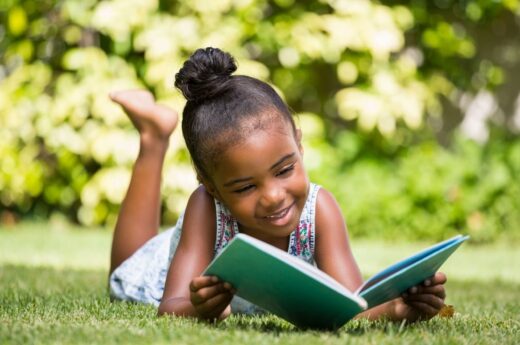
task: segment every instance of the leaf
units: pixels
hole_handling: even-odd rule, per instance
[[[446,318],[452,318],[455,312],[454,306],[445,304],[441,309],[438,314],[439,317]]]
[[[25,11],[22,7],[16,6],[9,11],[8,18],[8,26],[9,32],[15,36],[18,36],[25,32],[27,28],[27,16]]]

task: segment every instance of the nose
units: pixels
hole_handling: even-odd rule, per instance
[[[285,189],[277,183],[268,185],[263,189],[262,194],[260,199],[260,203],[266,210],[271,211],[271,210],[275,211],[283,204],[285,197]]]

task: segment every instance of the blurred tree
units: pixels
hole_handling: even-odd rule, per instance
[[[368,158],[401,157],[418,138],[435,136],[447,144],[458,127],[474,129],[470,117],[485,122],[502,114],[501,128],[514,134],[515,118],[512,103],[517,102],[519,86],[506,76],[518,66],[517,32],[520,6],[517,0],[499,2],[480,0],[393,1],[373,2],[366,0],[228,0],[194,1],[122,0],[63,0],[59,1],[0,0],[0,178],[0,203],[5,211],[44,217],[57,210],[84,224],[112,224],[127,185],[131,165],[137,153],[137,137],[121,110],[108,100],[107,93],[116,89],[142,87],[150,89],[161,102],[182,110],[182,96],[172,88],[174,75],[188,55],[199,47],[217,46],[232,53],[239,62],[239,72],[273,82],[300,117],[310,147],[307,155],[311,172],[318,178],[328,176],[329,183],[341,177],[347,166]],[[164,182],[164,221],[171,222],[184,207],[185,196],[197,184],[179,132],[175,132],[167,160]],[[508,84],[503,99],[488,93]],[[491,50],[497,36],[502,45]],[[343,201],[346,210],[353,205]],[[461,220],[470,215],[464,210]]]
[[[439,139],[443,142],[448,142],[454,132],[462,123],[462,128],[466,135],[478,141],[485,142],[489,136],[489,122],[511,133],[519,133],[520,127],[520,80],[510,77],[520,73],[520,43],[519,4],[518,0],[498,1],[463,1],[445,0],[433,1],[416,0],[412,1],[385,1],[384,3],[394,6],[398,4],[407,6],[413,14],[415,25],[406,32],[407,49],[413,49],[420,64],[421,75],[435,81],[434,76],[440,74],[449,82],[450,87],[437,88],[442,104],[442,114],[434,121]],[[485,108],[478,112],[475,108]]]

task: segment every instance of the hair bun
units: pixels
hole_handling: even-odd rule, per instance
[[[233,57],[229,54],[217,48],[208,47],[204,49],[197,49],[184,64],[175,77],[175,86],[180,89],[184,96],[187,100],[197,102],[214,97],[226,90],[228,86],[227,81],[231,78],[231,74],[236,71],[237,67]]]

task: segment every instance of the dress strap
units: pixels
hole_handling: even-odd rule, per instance
[[[215,198],[216,224],[216,238],[214,250],[216,256],[231,240],[238,232],[239,234],[238,224],[227,208],[219,201]]]
[[[311,183],[310,186],[308,196],[301,215],[299,224],[295,230],[291,233],[288,251],[290,254],[298,257],[308,262],[313,262],[314,258],[315,244],[315,218],[317,197],[320,187],[318,185]]]

